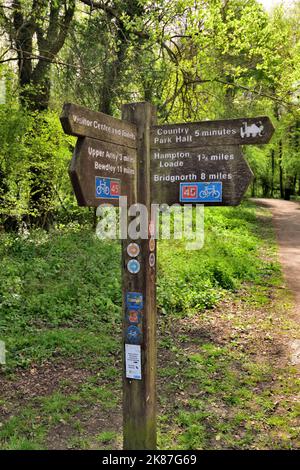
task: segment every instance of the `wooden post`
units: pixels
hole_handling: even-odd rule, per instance
[[[128,240],[122,240],[122,271],[123,293],[124,368],[123,379],[123,449],[128,450],[151,450],[156,449],[156,291],[156,241],[150,235],[147,227],[148,239]],[[148,211],[149,221],[151,212],[150,163],[150,126],[155,124],[156,110],[150,103],[133,103],[122,106],[122,119],[134,123],[137,127],[137,166],[136,191],[132,190],[128,198],[128,206],[136,202],[145,205]],[[128,362],[127,367],[131,365],[128,355],[128,344],[133,343],[133,349],[141,354],[141,375],[140,379],[128,378],[126,371],[126,361]],[[135,256],[136,246],[132,245],[133,249],[131,256],[127,253],[130,243],[137,243],[139,250],[139,254]],[[133,264],[133,270],[140,270],[136,273],[131,273],[128,268],[129,260],[136,260],[139,264]],[[137,334],[140,330],[141,336],[134,339],[129,333]],[[139,320],[134,321],[138,316]]]
[[[143,236],[139,238],[130,233],[124,235],[123,219],[129,226],[128,212],[122,214],[121,227],[122,237],[123,329],[124,372],[123,377],[123,408],[124,450],[156,450],[156,235],[155,220],[151,220],[151,204],[198,204],[228,206],[239,204],[252,178],[252,173],[240,150],[240,145],[263,144],[268,143],[275,129],[267,116],[226,120],[162,125],[156,126],[156,109],[149,103],[133,103],[122,106],[123,121],[68,102],[63,108],[61,122],[65,132],[79,137],[69,169],[69,173],[78,204],[82,206],[97,207],[103,202],[123,207],[123,197],[127,198],[128,206],[139,203],[146,209],[146,217]],[[111,155],[115,157],[116,164],[112,165]],[[154,175],[152,181],[150,169]]]

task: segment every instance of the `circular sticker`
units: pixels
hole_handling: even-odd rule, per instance
[[[126,318],[128,322],[128,323],[133,324],[139,324],[141,321],[141,311],[137,310],[129,310],[127,313]]]
[[[154,267],[155,263],[155,254],[153,253],[152,252],[149,256],[149,263],[150,267]]]
[[[127,247],[127,252],[130,257],[134,257],[138,256],[140,252],[140,248],[138,244],[136,243],[130,243]]]
[[[132,326],[134,325],[127,327],[126,336],[126,342],[130,344],[140,344],[141,342],[142,334],[140,329],[136,326]]]
[[[139,272],[140,270],[140,264],[138,260],[132,259],[133,260],[129,260],[127,264],[127,268],[130,273],[135,274]]]
[[[149,248],[151,252],[155,250],[155,240],[154,238],[150,238],[149,243]]]

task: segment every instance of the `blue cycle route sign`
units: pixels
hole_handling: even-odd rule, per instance
[[[222,182],[196,182],[192,183],[180,183],[180,202],[216,202],[222,202]]]
[[[95,197],[98,198],[105,198],[118,199],[120,195],[120,180],[118,179],[111,178],[95,177]]]

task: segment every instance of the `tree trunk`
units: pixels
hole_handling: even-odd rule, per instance
[[[274,149],[272,149],[271,154],[271,194],[270,194],[273,199],[274,196],[274,183],[275,165],[275,153]]]
[[[40,112],[48,109],[51,89],[50,75],[51,71],[51,66],[65,42],[75,11],[75,0],[67,0],[63,2],[46,1],[40,2],[36,0],[24,2],[20,0],[14,0],[11,6],[12,10],[13,28],[9,33],[18,55],[18,59],[20,94],[20,101],[29,111]],[[52,194],[51,182],[49,175],[45,175],[41,170],[33,165],[30,169],[32,182],[29,207],[31,213],[30,218],[31,225],[38,225],[46,228],[50,225],[52,218],[49,202]],[[36,41],[39,53],[33,53],[33,45]]]
[[[256,178],[254,177],[252,182],[251,197],[256,197]]]
[[[51,87],[50,77],[51,69],[51,63],[44,61],[38,63],[32,74],[31,78],[30,87],[24,89],[22,93],[23,99],[26,101],[28,109],[34,112],[39,110],[39,112],[44,111],[48,109],[50,97]]]
[[[284,198],[284,187],[283,176],[282,159],[282,142],[280,139],[279,144],[279,173],[280,191],[280,197],[283,198]]]

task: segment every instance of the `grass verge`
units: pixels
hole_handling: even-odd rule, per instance
[[[161,449],[244,448],[299,448],[297,397],[297,371],[289,365],[286,346],[289,336],[297,334],[297,328],[289,317],[291,299],[283,286],[269,214],[248,204],[238,208],[213,208],[205,212],[205,244],[203,250],[187,252],[182,241],[159,242],[158,298],[159,314],[159,443]],[[73,225],[49,233],[37,232],[23,236],[1,235],[0,339],[6,342],[7,362],[0,374],[2,385],[0,404],[0,447],[5,449],[70,448],[121,448],[121,340],[120,250],[117,243],[99,241],[86,229]]]

